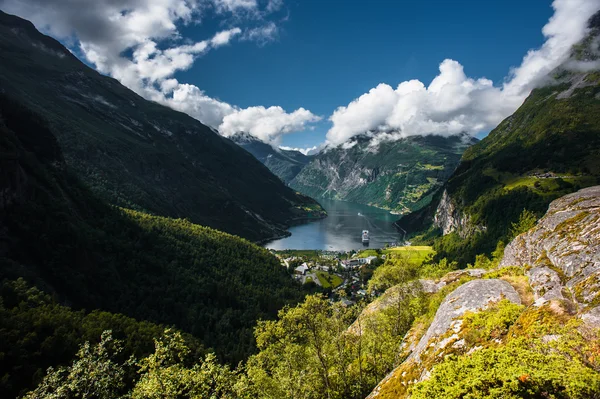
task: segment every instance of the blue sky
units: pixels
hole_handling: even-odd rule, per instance
[[[288,17],[276,42],[260,47],[252,43],[240,43],[210,53],[196,63],[193,68],[177,75],[180,80],[192,82],[205,90],[208,95],[244,107],[256,105],[279,105],[288,111],[302,107],[326,118],[340,105],[345,105],[381,82],[394,86],[403,81],[416,78],[428,84],[438,72],[438,64],[448,57],[463,63],[468,76],[485,77],[499,83],[507,76],[510,67],[519,65],[527,50],[541,46],[544,41],[541,29],[552,14],[551,1],[396,1],[374,0],[367,3],[355,1],[332,1],[304,0],[290,3],[287,8]],[[322,142],[331,124],[326,119],[318,124],[314,132],[283,135],[282,144],[294,147],[308,147]],[[198,38],[208,36],[212,30],[195,27]]]
[[[274,145],[301,148],[342,145],[354,135],[368,133],[379,140],[393,140],[410,135],[429,134],[448,135],[464,132],[481,137],[516,110],[533,88],[546,83],[550,72],[567,61],[572,46],[586,36],[588,18],[600,9],[600,0],[385,1],[297,0],[94,0],[81,7],[81,0],[0,0],[1,9],[31,20],[42,31],[58,39],[91,66],[147,98],[185,112],[227,136],[244,131]]]

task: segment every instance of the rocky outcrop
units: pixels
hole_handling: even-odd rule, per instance
[[[448,295],[438,309],[433,321],[427,331],[414,347],[409,347],[410,354],[407,359],[388,375],[373,391],[367,398],[376,398],[388,382],[393,379],[408,380],[404,383],[412,383],[427,378],[429,371],[421,363],[421,356],[425,353],[437,353],[447,347],[454,346],[455,348],[462,345],[458,334],[461,330],[462,322],[462,316],[467,312],[475,312],[485,310],[490,304],[498,302],[504,298],[521,305],[520,296],[508,282],[497,279],[479,279],[465,283]],[[415,376],[416,380],[408,381]],[[407,374],[413,374],[410,378]]]
[[[434,226],[442,230],[443,234],[446,235],[456,231],[462,239],[476,232],[485,231],[485,226],[477,226],[472,224],[470,216],[460,209],[458,205],[455,203],[446,190],[444,190],[442,197],[436,209],[433,220]]]
[[[461,217],[454,203],[449,196],[447,190],[444,190],[443,194],[434,216],[434,225],[442,230],[443,234],[445,235],[457,230],[465,218]]]
[[[500,266],[524,266],[538,306],[552,299],[565,299],[573,302],[580,308],[593,307],[600,299],[600,206],[600,186],[594,186],[565,196],[552,202],[546,214],[533,229],[515,238],[506,248]]]
[[[493,303],[506,299],[521,305],[521,298],[529,304],[529,287],[521,290],[523,283],[529,282],[537,307],[547,303],[547,308],[558,314],[582,320],[581,330],[589,331],[600,328],[600,186],[586,188],[560,198],[551,203],[547,212],[532,229],[514,239],[507,247],[498,268],[494,270],[470,269],[451,272],[436,280],[419,280],[420,289],[426,294],[434,294],[444,287],[465,277],[474,279],[458,287],[444,299],[426,332],[419,326],[414,326],[404,338],[400,354],[407,359],[385,377],[368,398],[383,397],[407,397],[411,386],[428,378],[433,367],[449,354],[465,355],[483,347],[475,346],[466,339],[463,321],[465,313],[485,310]],[[442,202],[447,205],[441,212],[450,220],[458,212],[445,192]],[[504,275],[499,269],[511,266],[521,267],[528,280],[511,276],[509,268]],[[502,279],[489,279],[489,274],[502,275]],[[386,305],[383,301],[372,312],[377,311]],[[460,223],[455,223],[452,228],[461,228]],[[535,307],[528,310],[533,314],[537,311]],[[503,344],[499,339],[492,344]]]
[[[401,302],[404,298],[417,296],[419,293],[432,294],[437,292],[447,285],[457,281],[464,277],[469,277],[480,278],[488,271],[483,269],[466,269],[451,272],[438,279],[421,279],[405,284],[401,284],[388,289],[378,298],[369,304],[360,314],[359,319],[363,320],[371,315],[377,314]],[[357,325],[358,321],[350,326],[348,331],[358,335],[360,330]]]
[[[473,280],[461,286],[448,295],[438,310],[434,319],[430,327],[412,352],[408,359],[418,361],[422,352],[438,338],[445,334],[452,329],[459,328],[461,323],[458,319],[468,311],[479,311],[485,309],[490,303],[497,302],[505,298],[517,304],[521,303],[519,295],[509,283],[505,281],[497,279],[484,279],[482,280]],[[436,347],[443,345],[443,341],[432,345]]]

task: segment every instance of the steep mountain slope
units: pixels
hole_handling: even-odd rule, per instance
[[[111,203],[170,217],[185,217],[195,223],[205,225],[255,240],[283,235],[286,227],[295,220],[319,215],[320,207],[313,200],[296,194],[248,153],[191,117],[143,99],[111,78],[101,75],[79,61],[57,41],[41,34],[28,21],[0,12],[0,91],[10,95],[44,117],[55,135],[68,165],[98,195]]]
[[[317,155],[296,177],[289,185],[305,194],[315,198],[319,197],[337,199],[370,205],[394,211],[403,214],[419,209],[428,204],[434,194],[444,183],[454,170],[464,150],[478,140],[465,135],[445,137],[437,136],[413,136],[394,141],[383,141],[376,145],[375,139],[365,135],[360,135],[337,147],[326,150]]]
[[[255,348],[252,329],[259,318],[273,318],[283,305],[301,300],[302,292],[276,259],[267,250],[238,237],[194,224],[186,220],[160,217],[109,205],[95,196],[71,172],[63,157],[57,140],[41,118],[24,107],[0,94],[0,280],[23,278],[76,309],[100,309],[143,320],[172,325],[192,334],[208,347],[213,347],[222,358],[236,362],[247,356]]]
[[[305,155],[298,151],[292,151],[288,150],[276,149],[247,133],[238,133],[228,138],[252,154],[256,158],[266,166],[277,176],[287,184],[309,163],[311,157]]]
[[[519,109],[505,120],[484,139],[466,151],[459,166],[449,180],[437,207],[431,209],[428,215],[411,215],[399,222],[406,229],[410,226],[416,229],[414,221],[419,219],[440,229],[445,236],[438,244],[438,254],[466,263],[473,261],[475,254],[493,251],[498,240],[508,240],[511,223],[517,221],[524,208],[540,216],[552,200],[580,188],[596,184],[600,181],[600,71],[574,72],[574,62],[597,61],[600,53],[598,37],[600,30],[600,17],[596,16],[590,22],[593,28],[588,38],[574,48],[571,59],[549,77],[550,84],[534,90]]]
[[[508,245],[498,267],[492,270],[464,270],[461,280],[453,282],[458,285],[444,298],[428,328],[415,323],[405,338],[399,356],[403,361],[378,386],[368,398],[383,398],[540,397],[593,398],[600,394],[600,368],[595,356],[600,340],[597,329],[600,325],[600,288],[598,281],[600,266],[598,251],[600,240],[600,186],[594,186],[565,196],[551,203],[547,213],[532,229],[520,235]],[[446,287],[447,276],[439,281],[421,280],[422,287],[434,295]]]

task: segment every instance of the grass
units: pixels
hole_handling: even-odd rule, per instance
[[[388,255],[400,254],[404,256],[408,256],[409,260],[418,263],[422,263],[430,254],[434,254],[435,252],[431,246],[402,246],[400,247],[394,247],[380,250],[380,253]],[[358,255],[358,257],[362,258],[370,256],[378,256],[378,250],[372,249],[366,249],[368,250],[361,251]]]
[[[320,255],[319,251],[315,250],[297,250],[285,249],[287,250],[276,251],[277,254],[286,258],[294,256],[299,257],[303,257],[309,259],[319,259],[321,255]]]
[[[318,271],[315,273],[321,284],[323,288],[327,289],[328,288],[335,288],[342,284],[343,281],[342,278],[334,274],[327,273],[322,271]]]
[[[540,193],[551,192],[561,190],[561,183],[559,183],[558,177],[542,178],[526,175],[520,175],[507,172],[502,172],[492,168],[485,168],[482,173],[487,176],[494,178],[499,183],[503,184],[506,190],[512,190],[521,187],[527,187]],[[595,184],[596,180],[595,176],[579,175],[581,176],[567,176],[561,179],[565,182],[572,185],[578,185],[582,187],[590,186]],[[559,176],[564,176],[564,173],[555,173]]]

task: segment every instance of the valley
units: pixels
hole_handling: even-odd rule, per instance
[[[309,2],[148,0],[100,1],[83,5],[55,0],[0,0],[0,398],[37,399],[600,399],[600,0],[554,0],[541,47],[530,50],[503,80],[470,77],[459,62],[445,58],[428,86],[413,77],[393,87],[372,70],[393,65],[394,74],[412,74],[403,40],[378,40],[411,22],[396,8],[393,24],[375,24],[395,6],[345,4],[323,28]],[[458,36],[461,49],[476,55],[470,66],[489,66],[506,59],[500,38],[492,61],[468,46],[445,9],[441,31],[412,28],[423,65],[426,55],[449,51]],[[365,47],[390,61],[365,63],[361,39],[347,44],[325,34],[339,31],[340,37],[358,30],[350,13],[364,24],[359,35],[379,34]],[[321,113],[296,105],[305,100],[318,107],[349,94],[355,99]],[[483,4],[479,5],[521,35],[526,35],[515,18]],[[297,33],[309,20],[318,40]],[[285,95],[285,101],[273,106],[268,96]],[[318,59],[319,72],[302,75]],[[215,92],[236,99],[236,104],[216,97]],[[445,47],[422,40],[428,34]],[[317,51],[324,42],[332,44],[324,54]],[[319,1],[319,13],[332,5]],[[482,44],[492,40],[479,30]]]

